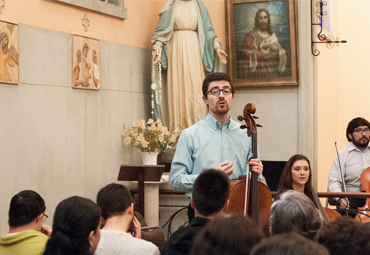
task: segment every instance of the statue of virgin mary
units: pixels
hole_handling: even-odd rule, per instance
[[[221,72],[226,68],[222,63],[226,64],[226,53],[221,49],[222,47],[220,40],[215,34],[207,8],[200,0],[167,0],[159,13],[160,19],[152,38],[153,59],[153,63],[160,64],[161,68],[158,69],[153,67],[154,74],[152,77],[152,97],[158,97],[154,100],[154,119],[160,118],[165,125],[172,131],[177,128],[184,129],[194,124],[200,120],[206,117],[206,106],[202,99],[202,84],[205,77],[212,72]]]

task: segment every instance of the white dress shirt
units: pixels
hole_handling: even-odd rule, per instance
[[[339,152],[340,160],[342,167],[346,188],[347,192],[361,192],[362,189],[360,180],[361,174],[366,168],[370,167],[370,145],[367,146],[363,152],[360,150],[351,142],[351,143]],[[329,192],[343,192],[342,185],[342,180],[338,160],[338,156],[336,156],[332,165],[328,181],[328,188]]]

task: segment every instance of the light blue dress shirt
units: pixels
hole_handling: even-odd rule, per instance
[[[227,161],[233,161],[234,167],[233,174],[228,177],[231,179],[236,179],[241,175],[246,175],[248,170],[247,167],[247,161],[251,155],[251,138],[247,136],[247,130],[240,129],[241,124],[230,119],[221,129],[221,124],[209,114],[206,118],[198,122],[194,125],[182,131],[177,145],[175,154],[172,162],[170,174],[170,182],[173,190],[187,190],[186,196],[191,198],[192,192],[193,184],[198,175],[205,169],[213,168],[219,163]]]

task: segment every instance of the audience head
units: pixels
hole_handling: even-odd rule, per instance
[[[100,190],[97,195],[97,205],[100,207],[103,220],[106,220],[111,217],[116,216],[123,215],[127,209],[133,207],[133,200],[132,196],[126,186],[120,184],[112,183],[107,185]]]
[[[56,208],[53,221],[53,231],[51,236],[47,243],[45,250],[44,255],[79,255],[92,254],[95,250],[100,239],[100,209],[95,203],[88,199],[76,196],[74,196],[61,201]]]
[[[219,72],[215,72],[217,73],[212,73],[206,77],[204,81],[203,80],[202,88],[203,94],[207,99],[207,93],[209,90],[209,86],[211,82],[218,81],[225,81],[229,82],[231,89],[231,93],[234,94],[235,90],[235,88],[231,81],[230,77],[225,73]]]
[[[251,255],[330,255],[325,247],[298,234],[293,232],[286,233],[277,235],[264,239],[252,249]]]
[[[348,141],[351,142],[353,137],[353,133],[355,129],[361,126],[365,126],[369,128],[370,130],[370,123],[365,119],[360,117],[356,117],[358,118],[355,118],[349,122],[347,128],[346,132],[346,136]]]
[[[292,172],[294,168],[295,163],[301,160],[302,160],[308,163],[309,172],[309,176],[304,189],[304,193],[308,196],[313,200],[312,193],[311,195],[312,177],[312,172],[309,159],[305,156],[300,154],[296,154],[291,157],[287,162],[281,175],[278,188],[278,192],[281,193],[286,192],[284,191],[293,189],[293,181]]]
[[[221,171],[216,170],[212,169],[208,169],[203,171],[196,179],[193,186],[193,191],[191,201],[192,205],[197,212],[203,216],[207,217],[219,212],[224,208],[228,206],[228,199],[230,191],[230,183],[228,178],[226,174]]]
[[[369,224],[364,224],[357,221],[349,217],[341,217],[333,221],[329,222],[322,227],[317,234],[316,241],[321,244],[325,246],[329,251],[331,255],[366,255],[370,254],[370,228]]]
[[[292,190],[288,190],[281,195],[280,200],[274,202],[271,208],[270,223],[270,231],[271,235],[274,235],[293,231],[300,234],[305,237],[312,240],[315,236],[317,232],[323,224],[322,218],[317,209],[313,203],[307,196],[302,193]]]
[[[252,248],[262,239],[262,235],[256,227],[251,219],[247,218],[242,215],[237,214],[233,215],[230,215],[218,217],[213,220],[206,227],[201,230],[195,238],[190,254],[193,255],[202,255],[206,254],[219,255],[249,255]]]
[[[34,191],[30,190],[24,190],[13,196],[10,203],[9,214],[9,220],[8,222],[10,227],[14,228],[26,225],[36,220],[37,226],[36,230],[41,231],[41,228],[43,216],[46,209],[44,201],[40,195]]]

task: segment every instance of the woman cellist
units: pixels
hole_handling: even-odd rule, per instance
[[[279,199],[280,195],[284,192],[288,190],[294,190],[303,193],[312,200],[315,205],[319,210],[325,222],[333,220],[341,216],[340,214],[333,210],[329,208],[323,208],[318,198],[316,193],[312,187],[312,172],[309,159],[305,156],[300,154],[296,154],[291,157],[287,162],[285,166],[281,175],[278,187],[277,195],[275,197],[275,201]]]

